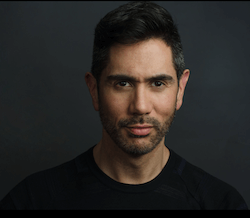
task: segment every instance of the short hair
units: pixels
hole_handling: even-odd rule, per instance
[[[153,38],[162,39],[171,48],[173,60],[172,61],[177,74],[178,81],[185,69],[184,56],[180,36],[177,27],[172,18],[171,14],[164,8],[152,2],[144,1],[140,1],[138,2],[130,2],[119,7],[110,12],[100,20],[95,29],[93,52],[92,61],[91,72],[97,81],[97,87],[99,93],[99,85],[101,74],[107,67],[109,62],[109,51],[113,44],[125,44],[130,45]]]

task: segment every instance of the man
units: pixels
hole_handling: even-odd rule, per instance
[[[91,72],[86,73],[85,80],[90,92],[94,109],[99,112],[103,128],[101,141],[87,151],[74,159],[57,167],[33,174],[17,185],[1,202],[1,209],[248,209],[246,203],[238,192],[232,187],[189,163],[164,144],[164,140],[177,111],[182,105],[184,92],[190,73],[185,67],[180,38],[176,27],[170,14],[163,8],[154,3],[144,2],[130,2],[108,13],[98,24],[95,30],[95,35],[92,67]]]

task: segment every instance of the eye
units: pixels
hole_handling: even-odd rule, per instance
[[[129,86],[129,83],[126,81],[121,81],[116,84],[116,85],[124,87],[127,86]]]
[[[151,84],[155,84],[152,86],[160,87],[166,84],[162,83],[164,82],[158,81],[156,81]]]

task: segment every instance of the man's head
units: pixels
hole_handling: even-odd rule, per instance
[[[97,26],[95,36],[93,60],[92,69],[94,72],[86,74],[85,79],[90,91],[95,110],[99,112],[103,127],[103,135],[107,140],[111,141],[127,153],[135,155],[140,155],[148,153],[154,149],[157,145],[164,142],[164,136],[168,131],[177,110],[181,107],[184,91],[189,75],[189,71],[184,69],[184,61],[181,49],[181,45],[178,33],[169,14],[165,10],[153,3],[137,3],[132,2],[120,7],[106,15]]]

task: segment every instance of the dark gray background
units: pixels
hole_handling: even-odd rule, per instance
[[[95,26],[105,14],[126,2],[0,2],[0,185],[0,200],[4,197],[16,184],[32,173],[55,166],[72,159],[98,142],[101,138],[101,125],[98,112],[94,111],[89,93],[84,80],[85,72],[90,71],[94,31]],[[191,69],[191,75],[185,91],[184,102],[166,139],[167,145],[190,162],[233,186],[239,191],[250,207],[250,160],[249,135],[250,107],[248,86],[250,81],[249,68],[250,33],[249,23],[250,19],[250,2],[156,2],[170,11],[178,25],[182,40],[187,68]]]

